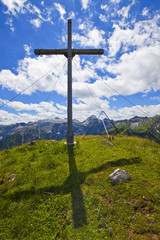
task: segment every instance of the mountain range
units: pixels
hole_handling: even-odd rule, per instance
[[[77,120],[73,120],[73,129],[74,135],[93,135],[106,134],[104,125],[105,124],[107,130],[109,134],[114,135],[120,134],[130,136],[138,136],[142,138],[147,138],[155,141],[160,144],[160,115],[153,117],[147,118],[149,117],[134,117],[128,120],[111,121],[105,117],[103,125],[103,121],[99,119],[93,115],[88,117],[85,121],[81,122]],[[54,118],[49,120],[40,120],[36,122],[22,123],[13,124],[9,125],[0,125],[0,149],[7,149],[26,143],[36,140],[47,139],[61,140],[66,138],[67,130],[67,119]]]

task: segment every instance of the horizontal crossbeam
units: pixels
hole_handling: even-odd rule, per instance
[[[93,54],[91,55],[101,55],[105,52],[104,51],[103,49],[72,49],[72,53],[75,54],[83,54],[81,55],[86,54],[84,55],[88,54],[87,55]]]
[[[61,54],[67,56],[68,52],[68,49],[35,49],[34,52],[37,55],[54,55]],[[103,49],[71,49],[72,55],[73,56],[77,54],[80,55],[84,55],[82,54],[89,55],[101,55],[105,52],[104,51]]]
[[[36,55],[52,55],[55,54],[53,55],[62,54],[64,55],[68,53],[68,49],[35,49],[34,52]]]

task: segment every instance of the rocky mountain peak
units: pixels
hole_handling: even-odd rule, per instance
[[[85,125],[89,125],[94,123],[97,119],[98,118],[94,115],[93,115],[89,117],[84,121],[83,122],[82,124]]]

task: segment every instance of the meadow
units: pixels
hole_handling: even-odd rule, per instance
[[[35,141],[35,145],[31,146],[27,144],[8,150],[0,150],[0,239],[10,240],[15,239],[36,239],[40,240],[59,239],[91,240],[108,239],[112,240],[135,239],[159,239],[160,233],[160,145],[152,141],[135,137],[116,137],[112,140],[113,146],[106,145],[107,138],[104,136],[88,136],[84,139],[81,135],[75,138],[77,144],[72,148],[68,148],[63,141],[57,141],[47,140]],[[109,176],[117,167],[125,170],[131,175],[131,179],[123,183],[116,184],[110,181]]]

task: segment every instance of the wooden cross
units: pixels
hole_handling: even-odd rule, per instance
[[[104,51],[103,49],[72,49],[72,20],[70,19],[68,19],[68,48],[66,49],[35,49],[34,52],[37,55],[54,55],[61,54],[67,57],[68,61],[68,94],[67,113],[67,119],[68,124],[67,135],[67,144],[70,145],[74,145],[73,133],[72,126],[72,58],[77,54],[83,54],[92,55],[90,54],[97,55],[101,55],[105,52]]]

